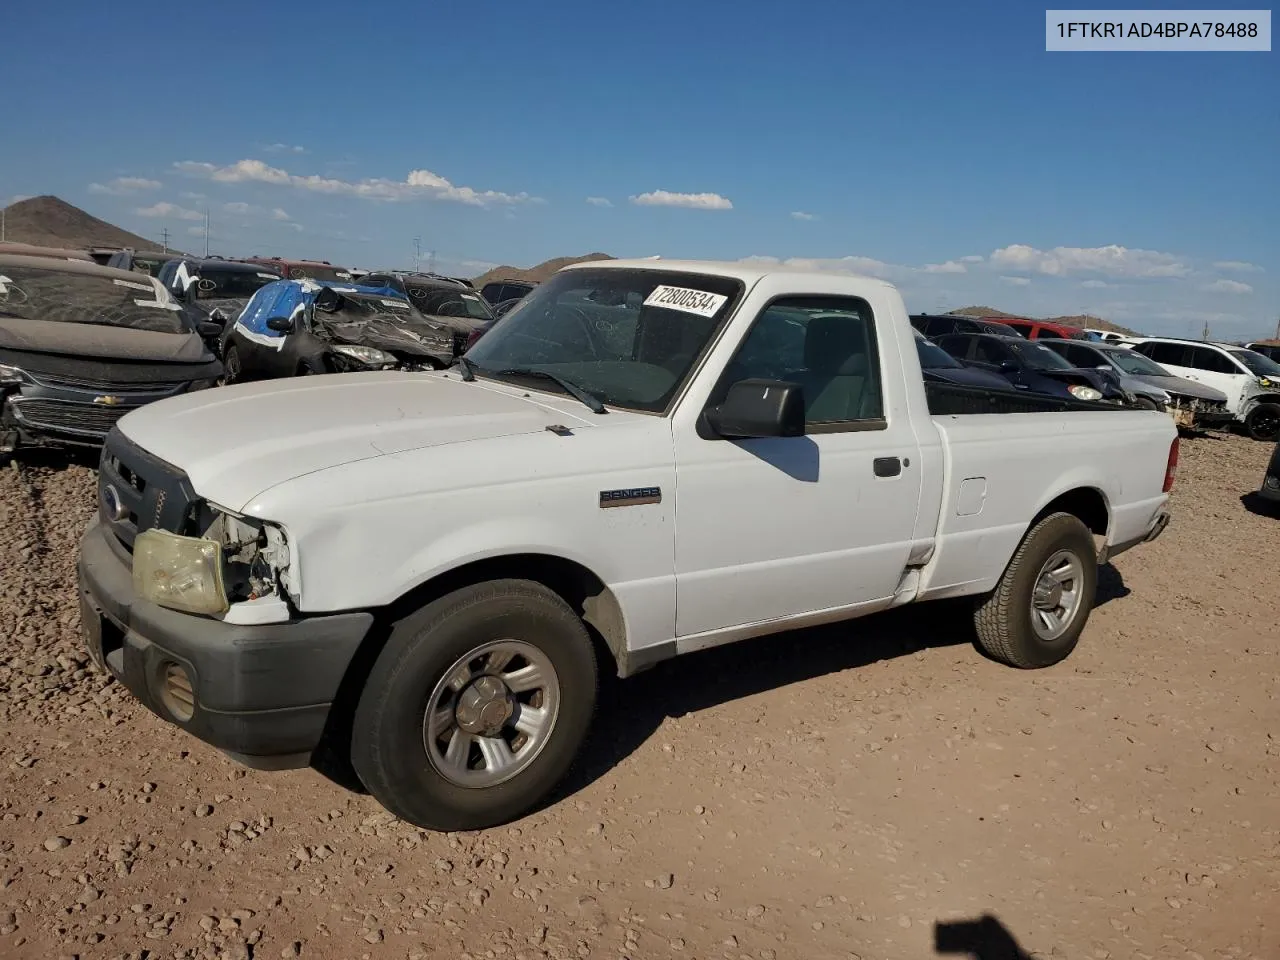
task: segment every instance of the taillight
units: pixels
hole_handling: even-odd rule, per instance
[[[1163,493],[1169,493],[1173,487],[1178,463],[1179,449],[1179,440],[1176,436],[1171,444],[1168,456],[1163,487]]]

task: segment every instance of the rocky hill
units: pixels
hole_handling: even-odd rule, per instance
[[[27,199],[12,204],[4,210],[5,240],[44,246],[83,249],[94,247],[125,247],[141,250],[155,250],[160,248],[156,242],[126,231],[56,197],[47,195]]]
[[[575,263],[614,259],[611,255],[595,252],[583,256],[554,258],[527,269],[503,265],[492,269],[472,280],[477,289],[494,279],[517,279],[543,282],[564,267]]]

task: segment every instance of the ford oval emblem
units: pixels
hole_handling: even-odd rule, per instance
[[[103,498],[104,512],[107,519],[117,522],[123,520],[126,514],[126,509],[116,488],[109,483],[103,490]]]

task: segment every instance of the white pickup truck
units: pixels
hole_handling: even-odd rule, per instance
[[[977,643],[992,657],[1018,667],[1047,667],[1071,653],[1090,615],[1098,563],[1163,531],[1177,455],[1177,430],[1166,414],[923,382],[911,325],[897,290],[875,279],[732,264],[649,260],[600,262],[568,268],[541,285],[446,371],[349,373],[230,387],[153,404],[123,417],[102,451],[99,514],[83,535],[79,571],[85,638],[92,655],[155,713],[254,767],[302,766],[336,750],[386,808],[418,826],[464,830],[506,822],[542,802],[566,773],[592,725],[599,669],[627,676],[667,658],[761,634],[857,617],[909,602],[973,596]]]

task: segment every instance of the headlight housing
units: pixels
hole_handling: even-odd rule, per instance
[[[393,365],[397,362],[396,357],[379,349],[366,346],[341,344],[330,346],[331,351],[343,357],[353,359],[367,366],[378,367]]]
[[[1070,385],[1068,388],[1069,393],[1077,399],[1085,401],[1096,401],[1102,399],[1103,394],[1095,388],[1084,385]]]
[[[141,598],[167,608],[196,614],[213,615],[224,613],[229,607],[223,576],[224,557],[221,544],[209,539],[183,536],[158,529],[149,529],[135,537],[132,574],[134,591]]]
[[[10,365],[0,364],[0,386],[18,385],[23,382],[23,376],[22,371],[18,368]]]
[[[1271,388],[1279,385],[1276,380],[1274,380],[1266,376],[1258,376],[1258,386],[1265,388]],[[4,368],[0,368],[1,371]]]

